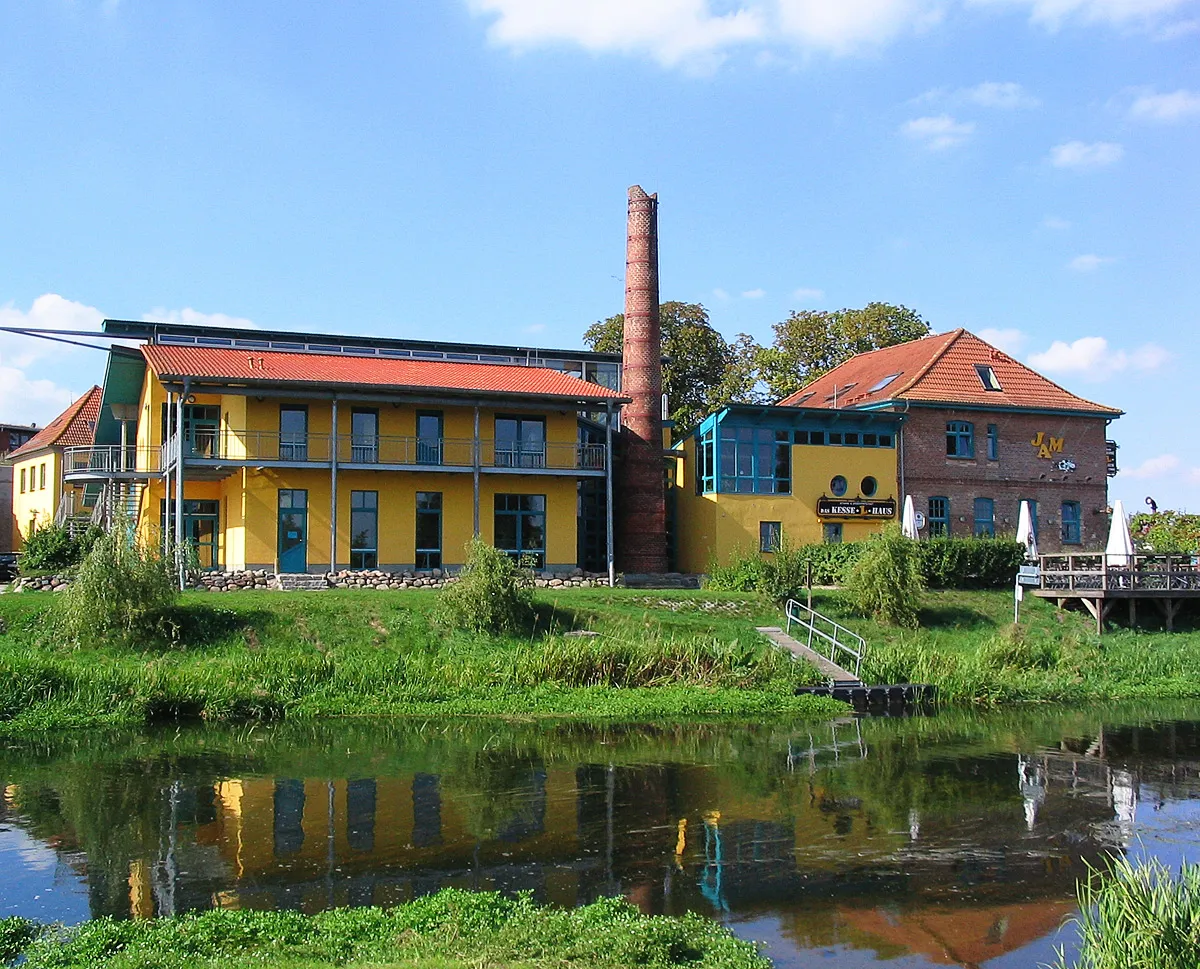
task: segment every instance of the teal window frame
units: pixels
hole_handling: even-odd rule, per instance
[[[1082,545],[1082,516],[1080,503],[1076,501],[1062,501],[1061,506],[1061,544],[1066,545]]]
[[[791,494],[791,454],[792,432],[761,427],[721,423],[717,453],[719,481],[718,492],[730,494]]]
[[[995,537],[995,504],[993,498],[977,497],[974,500],[974,533],[975,538],[986,537]]]
[[[774,553],[780,550],[782,542],[782,523],[778,521],[760,521],[760,552],[767,553]]]
[[[710,494],[716,492],[716,438],[715,427],[710,427],[699,435],[696,442],[696,479],[697,494]]]
[[[1039,537],[1038,502],[1033,499],[1019,499],[1017,507],[1017,519],[1019,522],[1020,505],[1021,501],[1025,501],[1030,508],[1031,521],[1035,542]]]
[[[378,540],[379,534],[378,519],[378,491],[352,490],[350,494],[350,569],[378,569]]]
[[[415,565],[417,569],[428,570],[442,567],[442,534],[443,492],[416,492],[415,552]],[[436,539],[436,544],[427,541],[423,542],[422,538],[428,538],[430,533],[423,531],[423,526],[427,529],[433,528]]]
[[[522,565],[530,565],[535,568],[545,568],[547,529],[546,496],[535,494],[495,494],[494,499],[494,545]],[[508,519],[512,519],[512,542],[502,542],[501,526],[503,522],[508,533]],[[535,540],[540,530],[540,543]]]
[[[822,531],[824,544],[842,544],[844,540],[843,523],[839,522],[824,522]]]
[[[951,506],[949,497],[943,496],[931,496],[928,500],[927,523],[929,530],[930,537],[951,537]]]
[[[946,456],[950,458],[963,459],[971,459],[975,458],[974,441],[974,428],[972,422],[960,421],[949,421],[946,426]]]
[[[999,461],[999,443],[998,426],[995,424],[987,424],[987,460],[992,461]]]

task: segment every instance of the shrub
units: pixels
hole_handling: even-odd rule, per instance
[[[916,628],[920,595],[926,589],[918,543],[904,537],[897,525],[891,525],[867,541],[863,552],[848,573],[845,584],[846,595],[857,610],[887,624]]]
[[[114,638],[126,640],[156,636],[159,632],[160,621],[176,600],[178,592],[172,562],[154,546],[140,543],[125,523],[118,522],[114,528],[97,540],[79,567],[75,580],[63,595],[62,616],[66,633],[77,642],[88,643]]]
[[[103,532],[97,526],[91,526],[79,536],[72,537],[67,527],[49,522],[34,529],[23,544],[19,561],[21,573],[25,575],[37,573],[59,572],[76,568]]]
[[[990,671],[999,672],[1006,669],[1023,671],[1038,670],[1050,670],[1057,667],[1059,660],[1059,651],[1055,643],[1049,640],[1031,640],[1021,626],[1014,626],[1004,633],[990,638],[981,645],[978,655],[980,665]]]
[[[466,562],[456,581],[444,587],[440,593],[436,616],[441,625],[478,633],[495,633],[516,632],[527,626],[533,614],[532,582],[528,572],[519,568],[507,554],[476,537],[466,544]]]
[[[964,589],[1004,588],[1012,585],[1018,569],[1024,561],[1025,547],[1015,541],[992,538],[935,538],[918,543],[922,570],[928,586],[935,588]]]

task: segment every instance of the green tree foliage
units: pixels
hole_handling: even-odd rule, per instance
[[[1182,513],[1170,510],[1133,515],[1130,526],[1133,540],[1139,551],[1150,553],[1200,553],[1200,515]]]
[[[758,376],[769,390],[771,399],[778,400],[796,391],[857,354],[918,339],[929,334],[930,325],[913,310],[880,302],[873,302],[861,309],[792,311],[787,319],[774,325],[774,343],[757,354]]]
[[[668,396],[671,417],[681,432],[691,429],[709,413],[726,403],[754,401],[755,395],[757,346],[749,335],[740,334],[732,345],[710,325],[707,311],[700,303],[666,302],[660,305],[663,351],[669,360],[664,368],[663,389]],[[617,314],[607,319],[594,323],[584,332],[584,340],[591,349],[602,352],[620,353],[622,349],[624,314]]]
[[[140,542],[127,524],[119,521],[112,530],[98,538],[84,559],[73,582],[63,596],[62,615],[65,631],[76,642],[87,644],[101,643],[110,640],[134,641],[158,638],[161,620],[176,601],[178,593],[172,562],[156,546]]]
[[[846,596],[858,611],[885,624],[914,628],[918,625],[917,614],[925,584],[919,544],[903,536],[898,526],[893,524],[867,541],[863,552],[848,573],[845,586]]]
[[[33,531],[24,542],[19,560],[21,573],[25,575],[67,571],[76,568],[102,533],[98,527],[92,526],[77,537],[73,537],[65,526],[47,522]]]
[[[466,562],[456,581],[444,587],[440,593],[436,616],[441,625],[477,633],[507,633],[518,632],[529,624],[533,614],[532,582],[529,574],[518,567],[508,555],[474,536],[466,545]]]

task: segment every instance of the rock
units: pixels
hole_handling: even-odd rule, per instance
[[[600,636],[599,632],[588,630],[572,630],[566,632],[563,634],[564,638],[595,638]]]

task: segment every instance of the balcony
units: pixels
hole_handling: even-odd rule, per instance
[[[594,476],[606,473],[605,445],[560,442],[530,443],[506,441],[397,436],[375,436],[315,434],[299,435],[269,431],[231,430],[205,431],[184,435],[184,462],[186,468],[209,469],[255,467],[331,467],[334,453],[339,468],[381,470],[428,470],[472,472],[477,466],[481,473],[502,473]],[[162,446],[159,467],[167,470],[174,469],[181,443],[175,435]]]
[[[63,480],[76,482],[99,481],[114,479],[134,479],[154,477],[160,473],[161,449],[134,446],[101,445],[66,447],[63,452]]]

